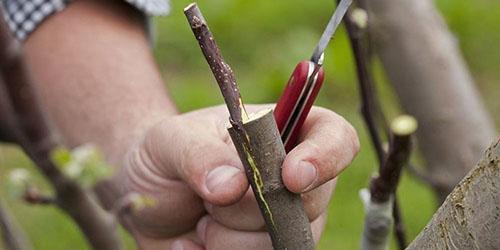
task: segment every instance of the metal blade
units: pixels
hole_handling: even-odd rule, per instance
[[[351,4],[352,4],[352,0],[342,0],[337,7],[333,15],[323,33],[317,45],[311,58],[311,61],[317,64],[322,64],[320,63],[322,55],[328,44],[335,32],[343,18]]]

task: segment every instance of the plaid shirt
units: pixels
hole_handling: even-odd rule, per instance
[[[24,40],[45,18],[63,9],[72,0],[2,0],[1,2],[4,16],[11,30],[19,40]],[[141,11],[150,16],[161,15],[166,15],[169,11],[169,5],[168,0],[124,0]]]

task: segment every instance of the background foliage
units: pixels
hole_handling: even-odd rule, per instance
[[[301,1],[297,0],[279,1],[256,0],[252,1],[236,0],[200,0],[199,5],[208,21],[226,59],[234,68],[245,103],[268,103],[276,101],[297,61],[309,57],[334,7],[333,1]],[[358,130],[361,140],[361,152],[351,166],[339,178],[336,192],[330,206],[328,222],[319,249],[358,249],[363,220],[363,210],[357,191],[366,186],[376,165],[374,154],[358,112],[359,102],[351,52],[343,28],[341,28],[326,53],[325,63],[326,79],[317,104],[334,110],[351,122]],[[157,18],[155,54],[168,87],[180,110],[184,112],[199,108],[222,103],[220,94],[182,13],[182,9],[189,1],[172,1],[172,14],[168,17]],[[500,124],[500,100],[498,102],[500,69],[500,4],[497,0],[437,0],[438,5],[462,49],[487,105],[497,124]],[[65,216],[52,207],[31,207],[6,196],[3,184],[5,176],[10,168],[26,167],[32,170],[31,163],[15,147],[4,145],[0,147],[0,196],[6,201],[18,220],[33,240],[37,249],[87,249],[81,236]],[[405,174],[398,193],[410,240],[424,227],[435,209],[434,199],[429,189]],[[379,94],[385,110],[390,118],[400,113],[399,107],[379,65],[375,65]],[[126,236],[128,246],[132,249],[135,244]],[[418,155],[414,160],[419,162]]]

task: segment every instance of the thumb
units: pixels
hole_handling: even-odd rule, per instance
[[[157,159],[156,165],[170,177],[176,179],[181,179],[186,183],[201,197],[210,203],[222,206],[231,204],[239,200],[244,194],[248,188],[248,184],[242,164],[232,144],[226,144],[218,131],[215,123],[205,122],[198,122],[180,117],[176,119],[169,119],[156,126],[146,138],[146,149],[153,160]]]

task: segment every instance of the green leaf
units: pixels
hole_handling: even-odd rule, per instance
[[[52,153],[52,159],[62,170],[65,174],[74,179],[84,187],[89,189],[99,181],[112,175],[112,167],[107,164],[97,148],[90,144],[84,144],[73,149],[71,152],[64,148],[57,148]]]
[[[51,153],[51,159],[55,165],[61,168],[61,169],[65,167],[70,162],[72,157],[71,154],[71,153],[67,148],[63,147],[56,147]]]

